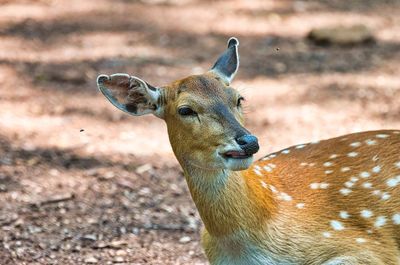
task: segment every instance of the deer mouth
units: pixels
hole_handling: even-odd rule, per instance
[[[223,157],[227,158],[236,159],[244,159],[248,158],[252,156],[251,154],[247,154],[246,152],[242,151],[238,151],[230,150],[232,151],[228,151],[224,153],[223,152]]]

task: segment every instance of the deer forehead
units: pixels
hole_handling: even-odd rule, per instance
[[[200,103],[204,105],[214,104],[217,102],[222,102],[226,103],[230,99],[234,98],[236,93],[235,90],[221,82],[220,78],[211,73],[200,75],[194,75],[177,81],[172,84],[169,88],[170,91],[169,96],[171,99],[180,103],[187,101]]]

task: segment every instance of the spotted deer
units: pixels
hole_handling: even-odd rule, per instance
[[[253,156],[259,149],[257,138],[245,128],[242,109],[243,97],[230,85],[239,67],[238,39],[231,38],[225,51],[208,72],[200,75],[193,75],[161,87],[154,87],[137,77],[126,74],[100,75],[97,80],[98,88],[112,104],[124,112],[135,116],[152,114],[166,121],[170,141],[173,151],[183,170],[191,194],[205,227],[202,236],[202,245],[211,264],[322,264],[326,265],[351,264],[391,265],[400,264],[400,130],[392,130],[361,132],[322,141],[296,145],[268,155],[253,163]]]

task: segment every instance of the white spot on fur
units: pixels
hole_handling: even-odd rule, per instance
[[[283,192],[281,192],[279,196],[278,197],[278,198],[283,200],[286,201],[291,201],[292,199],[293,198],[289,195]]]
[[[356,152],[351,152],[346,155],[349,157],[354,157],[358,156],[358,153]]]
[[[320,183],[320,188],[323,189],[327,189],[329,185],[328,183]]]
[[[305,147],[307,145],[303,144],[299,144],[301,145],[298,145],[294,148],[298,149],[301,149]]]
[[[354,182],[348,181],[344,183],[344,186],[348,187],[346,188],[351,188],[354,184]]]
[[[397,213],[393,215],[392,220],[394,224],[399,225],[400,225],[400,213]]]
[[[260,160],[269,160],[276,157],[276,154],[271,154],[267,156]]]
[[[379,156],[378,155],[374,155],[372,159],[372,161],[376,162],[377,161],[379,160]]]
[[[270,185],[269,186],[270,190],[274,193],[278,193],[278,190],[274,187],[276,186]]]
[[[353,182],[357,182],[359,179],[359,178],[352,176],[354,177],[352,177],[349,179]]]
[[[383,139],[389,137],[389,135],[385,134],[377,134],[376,137],[379,138]]]
[[[255,174],[257,174],[259,176],[263,176],[261,172],[255,168],[253,170]]]
[[[343,188],[339,190],[340,192],[341,193],[346,196],[350,193],[352,192],[352,190],[345,188]]]
[[[289,154],[290,152],[290,150],[288,149],[284,150],[280,153],[285,154]]]
[[[321,182],[323,183],[311,183],[310,186],[311,189],[327,189],[329,187],[329,183]]]
[[[381,227],[385,225],[387,220],[385,216],[378,216],[374,224],[375,227],[377,228]]]
[[[333,165],[333,163],[331,162],[327,162],[323,163],[323,166],[325,167],[329,167]]]
[[[377,173],[379,173],[381,170],[381,166],[378,165],[378,166],[373,167],[372,172]]]
[[[365,144],[370,145],[375,145],[376,144],[376,140],[368,139],[364,141],[367,143]]]
[[[260,180],[260,182],[263,188],[267,188],[268,186],[264,181]]]
[[[387,180],[386,183],[388,187],[394,187],[398,185],[399,184],[399,180],[398,182],[397,178],[391,178]]]
[[[336,230],[341,231],[339,230],[344,230],[345,228],[341,222],[336,220],[331,220],[330,223],[333,229]]]
[[[299,164],[301,165],[299,166],[305,166],[309,164],[305,162],[303,162]]]
[[[269,166],[264,166],[263,169],[268,172],[272,172],[274,170]]]
[[[372,187],[372,183],[368,182],[366,182],[362,184],[363,187],[367,189],[373,188]]]
[[[329,232],[323,232],[322,235],[327,238],[330,238],[331,237],[331,233]]]
[[[304,203],[297,203],[296,206],[298,209],[303,209],[305,205]]]
[[[399,161],[395,163],[395,166],[400,169],[400,161]]]
[[[347,211],[340,211],[339,215],[342,219],[346,219],[350,217],[350,216]]]
[[[373,194],[378,196],[382,193],[381,192],[380,190],[375,190],[371,192],[373,193]]]
[[[328,158],[333,159],[334,159],[338,157],[338,155],[337,154],[333,154]]]
[[[356,242],[361,244],[366,242],[367,240],[363,238],[356,238],[355,242],[356,240]]]
[[[342,167],[341,170],[341,172],[345,172],[350,171],[350,167]]]
[[[370,177],[370,173],[365,171],[363,172],[361,172],[360,175],[362,178],[366,178]]]
[[[361,143],[359,142],[354,142],[349,145],[352,147],[357,147],[361,146]]]
[[[365,218],[369,218],[373,216],[373,212],[369,210],[363,210],[360,212],[362,217]]]
[[[382,200],[388,200],[391,196],[388,192],[384,192],[381,197]]]
[[[325,174],[332,174],[333,172],[333,170],[327,170],[326,169]]]

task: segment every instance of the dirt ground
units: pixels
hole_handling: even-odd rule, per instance
[[[125,72],[139,76],[155,86],[195,73],[205,72],[224,49],[228,38],[233,35],[240,39],[241,68],[233,85],[246,96],[247,128],[260,138],[261,149],[257,156],[294,144],[369,129],[400,128],[400,0],[330,0],[316,1],[228,0],[224,1],[176,0],[100,0],[96,1],[60,0],[0,0],[0,264],[207,264],[198,239],[202,224],[189,194],[180,168],[170,148],[164,123],[153,117],[131,117],[113,108],[96,90],[95,79],[99,73]],[[375,34],[375,43],[351,47],[317,46],[306,40],[305,36],[314,26],[353,25],[359,23],[369,26]]]

